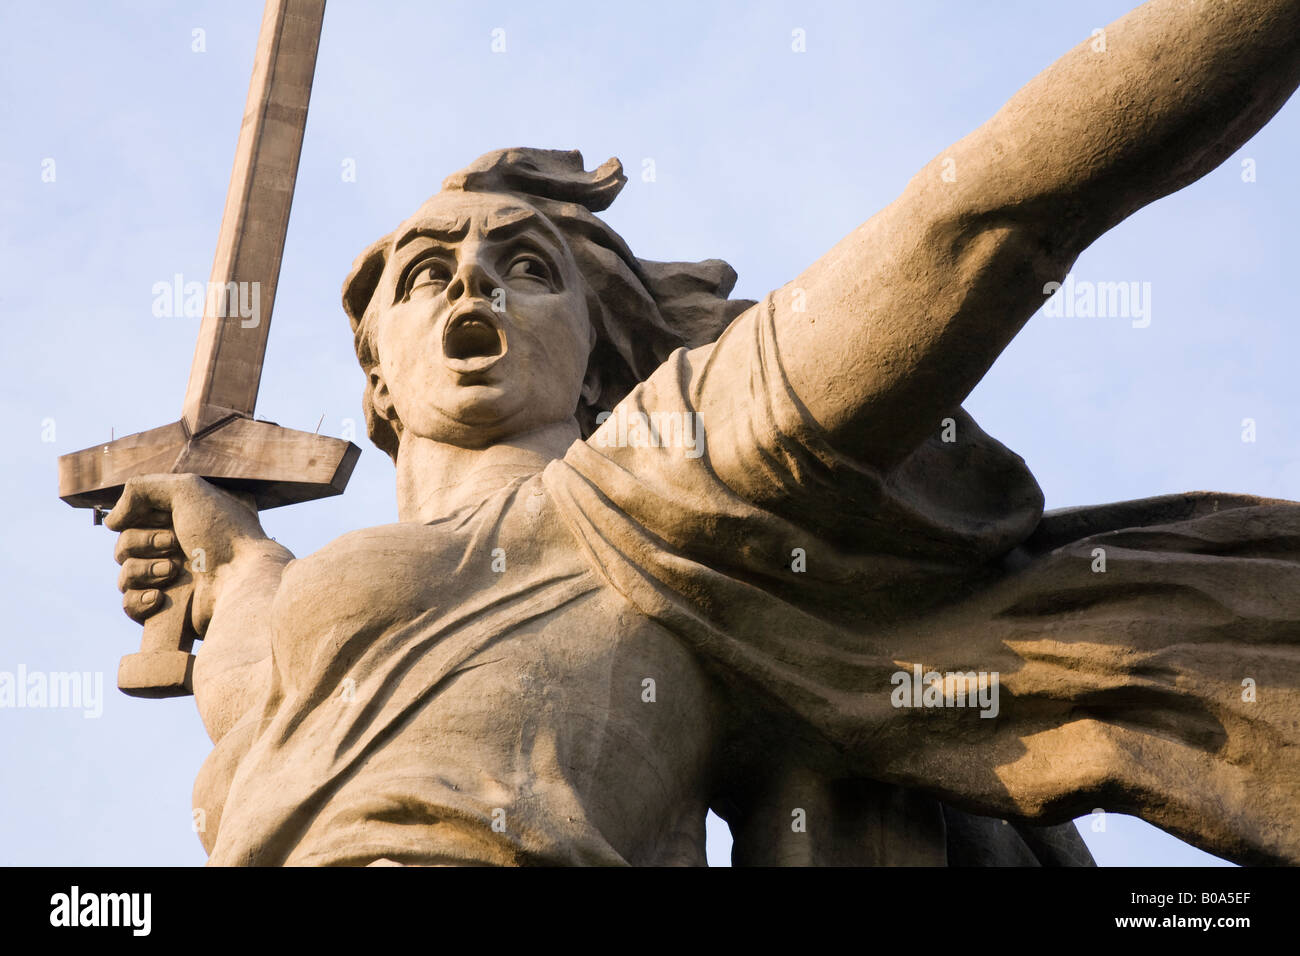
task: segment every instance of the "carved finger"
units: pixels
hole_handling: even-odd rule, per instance
[[[136,477],[128,480],[116,505],[103,521],[113,531],[121,531],[133,527],[168,527],[171,523],[170,514],[173,493],[193,476],[164,474]]]
[[[134,589],[146,589],[166,584],[175,574],[181,563],[170,559],[153,559],[129,558],[124,561],[119,577],[119,588],[123,592]]]
[[[170,512],[161,510],[139,507],[135,507],[115,518],[118,513],[116,508],[104,517],[104,524],[111,530],[118,531],[130,528],[169,528],[172,524],[172,518]]]
[[[151,614],[155,612],[162,603],[159,599],[161,595],[161,591],[157,589],[148,589],[142,590],[132,589],[124,592],[123,605],[124,611],[129,617],[138,622],[142,622]]]
[[[180,553],[174,534],[169,530],[160,530],[132,528],[124,531],[119,535],[115,550],[115,560],[120,564],[131,557],[142,558],[173,557]]]

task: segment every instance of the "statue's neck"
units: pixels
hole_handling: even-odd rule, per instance
[[[411,435],[409,431],[402,435],[397,462],[397,495],[399,520],[423,522],[446,515],[462,507],[477,504],[512,480],[539,472],[551,461],[562,456],[580,433],[575,419],[542,427],[481,449],[469,449]]]

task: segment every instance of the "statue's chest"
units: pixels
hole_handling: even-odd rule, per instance
[[[532,495],[466,517],[424,524],[398,524],[360,530],[344,536],[312,555],[288,565],[271,616],[276,665],[290,690],[327,671],[338,673],[380,641],[412,629],[430,632],[465,630],[479,622],[509,622],[511,607],[519,606],[516,616],[535,612],[536,595],[554,594],[557,601],[564,598],[557,583],[590,576],[589,565],[582,559],[570,535],[551,511],[530,507]]]

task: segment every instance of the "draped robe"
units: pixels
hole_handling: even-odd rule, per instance
[[[1043,514],[1043,494],[1023,462],[955,408],[949,435],[936,434],[886,475],[829,442],[790,388],[777,351],[770,296],[738,317],[714,344],[676,352],[622,402],[608,421],[537,475],[522,477],[478,508],[424,525],[354,532],[348,555],[393,569],[389,591],[349,596],[356,615],[321,619],[317,646],[301,648],[303,626],[276,628],[274,678],[264,706],[217,748],[196,785],[196,801],[221,820],[208,839],[213,863],[702,863],[705,802],[730,819],[738,862],[1091,862],[1068,819],[1097,807],[1138,813],[1177,835],[1245,862],[1299,861],[1297,743],[1300,738],[1300,505],[1240,495],[1192,493]],[[921,672],[996,674],[997,714],[969,706],[895,706],[898,675]],[[334,545],[304,560],[321,571],[307,587],[288,569],[275,612],[285,622],[354,585]],[[694,423],[703,422],[704,449],[626,434],[627,421]],[[340,686],[354,688],[353,704],[338,702]],[[489,569],[495,553],[508,563],[504,574]]]

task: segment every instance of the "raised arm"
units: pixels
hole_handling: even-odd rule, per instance
[[[929,163],[895,200],[774,296],[778,345],[793,389],[837,446],[884,470],[892,467],[938,427],[939,420],[962,401],[1044,299],[1044,284],[1061,280],[1080,253],[1104,232],[1143,206],[1202,177],[1233,153],[1275,114],[1300,82],[1300,0],[1151,0],[1069,52],[1018,92],[992,119]]]

